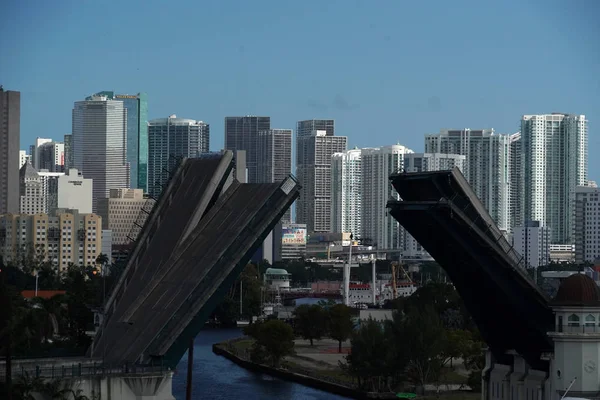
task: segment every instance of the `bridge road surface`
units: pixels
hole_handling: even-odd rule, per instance
[[[158,209],[154,210],[160,220],[146,225],[144,230],[151,229],[148,245],[145,252],[137,255],[134,265],[131,259],[122,275],[130,275],[126,282],[121,282],[123,286],[119,288],[120,296],[113,304],[114,310],[110,318],[106,321],[100,337],[94,340],[95,355],[104,354],[118,340],[125,331],[119,321],[123,313],[135,299],[140,291],[167,262],[171,254],[178,245],[191,216],[196,212],[204,212],[209,203],[210,199],[220,191],[226,178],[217,174],[224,174],[222,160],[227,164],[227,159],[219,158],[213,159],[185,159],[180,167],[184,175],[180,183],[175,182],[175,186],[164,196],[170,197],[164,202],[159,200]],[[216,179],[221,184],[216,187],[210,184]],[[145,232],[140,232],[140,238],[148,240],[144,235]],[[141,268],[134,268],[139,264]]]
[[[514,349],[525,356],[530,365],[545,368],[540,363],[541,353],[547,351],[551,343],[546,333],[553,325],[553,316],[546,297],[519,265],[518,259],[496,226],[488,224],[491,219],[460,172],[455,170],[430,173],[404,173],[392,175],[391,180],[403,201],[391,201],[387,204],[391,214],[435,259],[448,273],[494,355],[500,359],[505,356],[506,351]]]
[[[230,187],[201,221],[194,234],[195,240],[171,268],[167,268],[163,279],[153,279],[155,287],[136,309],[131,312],[132,316],[129,320],[120,320],[122,336],[106,352],[106,361],[110,363],[135,362],[163,329],[171,319],[178,315],[179,309],[185,315],[193,296],[198,295],[194,292],[203,281],[214,291],[221,285],[226,276],[216,274],[217,281],[206,280],[208,275],[214,268],[228,269],[228,274],[244,257],[249,258],[252,252],[260,243],[257,237],[267,233],[277,221],[278,209],[283,214],[298,195],[286,196],[279,195],[278,204],[269,201],[277,192],[282,193],[281,184],[238,184]],[[240,250],[238,244],[244,234],[250,234],[251,243]],[[265,232],[255,231],[260,224],[266,224]],[[187,314],[197,314],[199,310],[192,308]],[[223,264],[214,265],[224,256]],[[262,218],[255,218],[263,208]]]

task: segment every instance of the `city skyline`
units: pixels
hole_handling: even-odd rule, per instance
[[[201,11],[207,20],[200,28],[180,21],[196,15],[200,5],[190,3],[166,8],[151,0],[142,10],[145,17],[134,37],[129,36],[125,22],[139,16],[139,8],[125,3],[116,17],[107,6],[75,4],[67,5],[43,4],[30,13],[9,5],[0,6],[7,18],[0,30],[0,45],[8,62],[0,66],[4,89],[22,91],[22,150],[39,135],[59,140],[70,131],[70,105],[75,101],[107,87],[122,93],[148,92],[150,120],[174,113],[210,123],[213,132],[222,132],[226,115],[270,115],[272,127],[293,128],[297,120],[316,118],[335,118],[337,133],[349,137],[348,148],[381,146],[399,142],[416,151],[423,151],[421,135],[445,128],[493,127],[497,132],[516,133],[521,115],[559,112],[584,114],[590,121],[590,155],[600,150],[600,138],[594,139],[600,117],[600,94],[595,66],[600,58],[593,41],[600,31],[593,18],[599,6],[597,2],[584,1],[580,7],[564,7],[554,0],[540,6],[518,3],[519,13],[514,13],[515,0],[489,7],[473,2],[467,8],[441,3],[434,13],[418,5],[383,1],[379,7],[337,1],[325,6],[319,3],[232,5],[218,4]],[[190,46],[202,46],[203,52],[190,55],[190,63],[175,65],[156,59],[157,50],[167,46],[174,52],[188,53]],[[116,21],[110,35],[98,35],[88,28],[98,18]],[[557,58],[552,51],[531,57],[530,48],[549,42],[564,56]],[[600,160],[590,158],[590,178],[599,180]],[[97,57],[119,60],[119,69],[102,68]],[[268,19],[272,29],[266,29],[253,23],[248,13]],[[308,30],[305,23],[289,24],[292,16],[318,25],[320,29]],[[214,135],[211,151],[224,148],[222,135]],[[447,31],[448,20],[471,20]],[[489,29],[494,23],[514,27],[510,31]],[[485,69],[463,60],[486,60]],[[400,15],[412,15],[405,23],[397,24]],[[151,27],[158,22],[166,28],[156,31]],[[40,134],[39,120],[49,129]],[[406,63],[406,54],[419,61]],[[527,96],[519,95],[527,87]],[[129,37],[128,42],[115,39]]]

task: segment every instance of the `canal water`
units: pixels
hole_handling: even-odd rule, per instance
[[[292,400],[342,400],[346,398],[301,385],[296,383],[285,381],[263,374],[251,372],[238,366],[225,358],[215,355],[212,351],[212,344],[242,336],[241,329],[215,329],[201,331],[195,341],[194,353],[193,386],[193,399],[204,400],[222,400],[229,399],[262,400],[287,399]],[[179,363],[176,373],[173,378],[173,394],[177,400],[184,400],[186,391],[187,353]]]

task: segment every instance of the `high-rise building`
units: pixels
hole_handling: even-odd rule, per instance
[[[233,151],[242,150],[246,150],[246,160],[248,171],[248,183],[259,183],[258,176],[257,160],[258,156],[258,138],[259,132],[271,130],[270,121],[270,117],[250,116],[242,116],[240,117],[225,117],[225,149]]]
[[[17,213],[19,209],[19,169],[17,169],[20,141],[20,92],[16,91],[5,91],[0,85],[0,214],[5,213]]]
[[[148,116],[147,93],[139,93],[135,95],[123,94],[116,94],[112,91],[102,91],[93,96],[104,96],[110,100],[122,101],[124,107],[127,111],[127,161],[130,166],[130,182],[131,188],[137,188],[142,189],[147,193],[148,175]],[[91,96],[85,100],[91,100]]]
[[[127,125],[127,111],[122,101],[110,100],[105,96],[94,96],[89,100],[75,102],[73,113],[72,145],[74,166],[87,178],[93,180],[93,206],[95,211],[98,199],[107,197],[111,188],[130,188],[130,182],[129,165],[127,161],[127,143],[126,139]]]
[[[509,212],[511,228],[524,225],[523,216],[523,185],[522,162],[522,148],[521,133],[518,132],[509,136],[509,175],[510,179],[509,186]]]
[[[513,247],[523,258],[521,264],[524,267],[533,268],[548,265],[550,261],[550,244],[549,240],[550,236],[549,228],[544,226],[540,221],[529,221],[523,226],[518,226],[513,229]]]
[[[103,229],[112,231],[112,246],[120,246],[128,244],[131,240],[135,240],[137,237],[129,237],[135,224],[143,225],[148,214],[140,211],[146,207],[150,208],[154,204],[154,200],[145,198],[142,189],[111,189],[109,198],[99,199],[98,214],[102,217]]]
[[[41,147],[46,144],[51,143],[52,143],[52,139],[48,138],[45,138],[37,137],[34,144],[30,146],[30,151],[32,162],[32,166],[37,170],[41,169],[40,168],[40,157],[39,152]]]
[[[83,214],[91,214],[93,207],[93,183],[92,179],[85,179],[77,169],[71,168],[67,173],[58,177],[57,182],[56,204],[57,208],[64,209],[74,209]],[[50,206],[50,213],[52,213],[53,208]],[[49,197],[52,199],[52,195]]]
[[[42,180],[38,173],[30,163],[26,163],[20,170],[19,175],[19,186],[20,204],[19,213],[30,215],[42,213],[46,213],[47,209],[47,199]]]
[[[306,224],[308,232],[328,232],[331,228],[331,166],[332,154],[346,151],[347,137],[339,136],[328,136],[326,130],[315,130],[310,134],[297,135],[297,151],[296,174],[301,187],[300,196],[296,204],[296,223]]]
[[[264,131],[260,131],[258,135],[257,154],[257,182],[264,183],[281,182],[291,174],[292,162],[292,129],[271,129]],[[291,222],[291,210],[287,210],[281,221],[285,223]]]
[[[474,130],[468,129],[461,130],[441,130],[439,134],[433,134],[425,135],[425,153],[441,153],[458,154],[466,156],[463,174],[490,215],[500,229],[506,231],[510,230],[509,197],[509,147],[510,139],[508,135],[500,134],[495,134],[493,129]]]
[[[19,153],[19,171],[23,165],[28,162],[31,163],[31,156],[27,154],[28,153],[24,150],[20,150]]]
[[[463,171],[466,157],[467,156],[454,154],[436,153],[409,153],[404,155],[404,172],[425,172],[451,170],[456,167]],[[426,250],[407,232],[405,232],[404,247],[403,257],[412,258],[429,258],[430,256]]]
[[[334,121],[335,120],[329,119],[324,120],[320,119],[313,119],[311,120],[305,120],[297,122],[297,129],[296,133],[298,137],[304,136],[306,135],[310,136],[315,131],[325,131],[326,136],[335,136]]]
[[[597,187],[585,186],[580,186],[575,189],[575,201],[572,239],[575,246],[575,262],[580,264],[586,262],[595,263],[600,257],[600,191]]]
[[[385,146],[379,148],[363,149],[361,158],[362,178],[362,220],[361,227],[363,240],[382,249],[403,249],[405,240],[405,231],[400,225],[387,211],[387,202],[391,199],[399,199],[399,195],[392,187],[389,176],[404,169],[404,156],[414,152],[405,146],[399,145]]]
[[[96,266],[96,260],[102,250],[101,218],[93,214],[80,214],[74,210],[57,210],[56,214],[52,215],[41,213],[33,215],[15,214],[8,214],[0,215],[0,231],[4,232],[0,237],[0,253],[6,261],[17,261],[23,257],[32,256],[38,259],[51,262],[57,271],[65,271],[71,263],[82,266]]]
[[[46,170],[52,172],[64,172],[65,157],[64,152],[64,143],[51,141],[50,142],[46,142],[36,147],[35,167],[37,171]]]
[[[42,183],[42,190],[45,201],[46,207],[43,213],[50,214],[54,213],[58,206],[58,181],[60,177],[66,175],[62,172],[51,172],[47,170],[43,169],[37,172]],[[91,209],[89,211],[91,214]]]
[[[362,212],[362,195],[361,154],[362,150],[356,148],[339,153],[334,153],[332,157],[331,168],[331,180],[332,184],[331,195],[331,232],[335,232],[339,233],[348,232],[352,233],[355,238],[362,238],[361,224]]]
[[[572,242],[575,190],[577,186],[586,186],[588,178],[587,173],[588,143],[587,121],[584,115],[555,113],[540,115],[524,115],[521,120],[521,128],[523,179],[523,221],[536,220],[541,221],[550,228],[552,244],[568,244]]]
[[[169,171],[176,167],[178,157],[194,158],[209,151],[210,124],[198,120],[178,118],[174,114],[167,118],[163,118],[151,120],[148,125],[148,192],[153,198],[158,198],[164,185],[169,181]]]
[[[72,144],[72,135],[70,134],[65,134],[64,137],[64,170],[65,172],[74,167],[73,157]]]

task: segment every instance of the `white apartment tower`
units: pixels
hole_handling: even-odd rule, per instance
[[[463,173],[476,194],[500,229],[506,231],[510,230],[509,197],[509,135],[495,134],[493,129],[474,130],[468,129],[461,130],[441,130],[439,134],[430,134],[425,136],[425,153],[441,153],[458,154],[466,156]]]
[[[339,233],[348,232],[352,233],[355,238],[362,238],[362,233],[361,228],[362,208],[361,204],[362,202],[361,149],[354,149],[343,152],[333,154],[331,165],[331,180],[332,184],[331,195],[331,231]]]
[[[130,188],[130,176],[129,165],[127,161],[127,111],[122,101],[108,100],[106,96],[92,96],[90,100],[75,102],[72,119],[72,145],[74,166],[87,178],[93,180],[93,209],[96,210],[98,199],[108,197],[111,188]]]
[[[413,151],[400,144],[370,149],[363,149],[361,158],[362,180],[363,193],[362,198],[362,217],[361,228],[363,240],[367,240],[380,249],[399,249],[404,247],[405,236],[404,230],[400,225],[387,211],[387,202],[392,199],[398,200],[399,196],[393,188],[389,179],[389,175],[404,170],[404,158],[406,154],[414,153]]]
[[[542,222],[538,221],[527,221],[525,225],[514,227],[512,238],[513,247],[523,258],[521,264],[522,267],[532,268],[537,269],[538,267],[548,265],[550,261],[550,235],[549,228],[544,226]]]
[[[296,204],[296,223],[306,224],[308,232],[328,232],[331,228],[331,166],[332,154],[346,151],[347,137],[328,135],[327,130],[314,130],[308,133],[299,134],[303,129],[299,129],[297,139],[297,178],[302,188]],[[298,126],[303,127],[305,121],[299,121]]]
[[[575,262],[580,263],[589,262],[593,263],[600,258],[600,189],[588,186],[586,187],[577,187],[575,190],[575,199],[573,229],[573,241],[575,245]]]
[[[518,132],[509,136],[509,205],[510,227],[511,229],[517,226],[523,226],[523,196],[522,151],[521,133]]]
[[[522,161],[523,181],[523,221],[540,220],[551,229],[551,242],[558,244],[573,243],[573,209],[576,186],[585,186],[587,182],[588,135],[586,115],[577,115],[554,113],[542,115],[524,115],[521,120]]]

